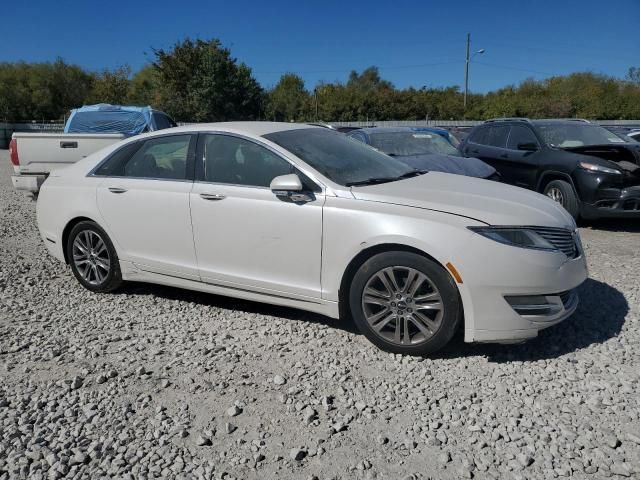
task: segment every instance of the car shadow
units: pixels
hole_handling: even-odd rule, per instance
[[[565,321],[541,331],[537,337],[524,343],[512,345],[488,344],[472,344],[464,343],[461,331],[446,348],[429,358],[455,358],[471,356],[486,356],[490,362],[496,363],[518,361],[522,362],[556,358],[587,347],[593,344],[603,343],[619,334],[629,311],[629,306],[622,292],[607,284],[593,279],[587,279],[579,288],[580,303],[575,313]]]
[[[588,220],[581,220],[579,223],[579,227],[588,229],[604,231],[619,232],[640,233],[640,218],[630,218],[628,219],[610,219]]]
[[[538,337],[521,344],[510,345],[490,344],[470,344],[464,342],[462,328],[444,349],[429,356],[431,360],[478,356],[484,356],[491,362],[531,361],[556,358],[597,343],[603,343],[621,332],[629,307],[624,295],[617,289],[597,280],[589,279],[579,287],[580,303],[575,314],[568,319],[539,333]],[[348,318],[339,320],[293,308],[278,306],[212,294],[153,284],[131,282],[127,282],[114,294],[143,295],[153,295],[161,298],[195,303],[206,306],[320,324],[356,335],[360,334],[352,320]]]
[[[190,302],[205,306],[262,315],[279,317],[290,320],[302,321],[312,323],[322,324],[354,334],[359,334],[357,328],[351,319],[334,319],[323,315],[294,308],[274,305],[208,293],[154,284],[135,282],[127,282],[113,294],[146,295],[151,295],[171,300]]]

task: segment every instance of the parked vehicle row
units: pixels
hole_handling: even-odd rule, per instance
[[[51,254],[69,265],[77,280],[90,291],[109,292],[128,280],[157,283],[299,308],[338,318],[350,315],[364,335],[380,348],[397,353],[424,355],[444,347],[461,326],[466,341],[513,343],[537,336],[538,331],[562,321],[574,312],[578,303],[576,288],[587,278],[587,266],[572,215],[550,198],[521,188],[476,178],[419,169],[331,129],[298,124],[243,122],[178,127],[129,138],[88,156],[65,169],[53,170],[41,188],[36,212],[41,237]]]
[[[127,137],[142,133],[176,126],[175,122],[166,114],[148,107],[131,107],[100,104],[98,105],[86,106],[73,110],[64,128],[64,133],[14,133],[9,146],[11,160],[15,173],[12,177],[14,188],[36,195],[47,176],[54,171],[72,164],[85,157],[105,147],[116,143]]]

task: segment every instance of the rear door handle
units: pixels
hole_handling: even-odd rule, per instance
[[[475,149],[473,149],[469,151],[472,153],[477,154],[479,153],[479,150]]]
[[[509,155],[507,154],[503,154],[499,156],[501,157],[499,158],[508,159],[509,157]]]
[[[206,200],[215,201],[217,201],[225,199],[226,197],[225,195],[219,194],[206,193],[202,193],[201,192],[200,197]]]
[[[119,187],[109,187],[108,190],[113,193],[119,194],[127,192],[127,189],[126,189]]]
[[[76,141],[61,141],[60,144],[60,148],[78,148],[78,142]]]

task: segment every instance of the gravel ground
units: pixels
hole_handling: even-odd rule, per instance
[[[582,229],[592,277],[581,288],[581,304],[575,316],[522,346],[465,345],[459,337],[438,357],[421,359],[387,354],[376,349],[350,325],[305,312],[151,285],[130,284],[115,294],[92,294],[77,284],[69,269],[47,255],[36,230],[35,203],[12,190],[6,150],[0,153],[0,478],[145,478],[154,477],[250,479],[278,478],[283,479],[571,478],[640,478],[640,254],[640,222],[603,223]]]

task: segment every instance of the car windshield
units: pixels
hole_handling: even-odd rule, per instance
[[[614,143],[620,143],[625,142],[621,138],[603,127],[591,124],[576,122],[574,123],[544,124],[538,125],[538,129],[547,144],[553,147],[567,148]]]
[[[417,170],[372,148],[357,140],[349,138],[343,134],[324,128],[309,128],[283,131],[264,135],[264,137],[294,154],[323,175],[338,184],[347,186],[356,184],[379,183],[386,181],[393,181],[410,175]]]
[[[409,156],[431,154],[443,154],[447,155],[460,156],[458,150],[446,139],[442,136],[436,133],[424,131],[408,131],[406,132],[374,132],[369,134],[370,142],[372,146],[386,154],[397,156]]]

